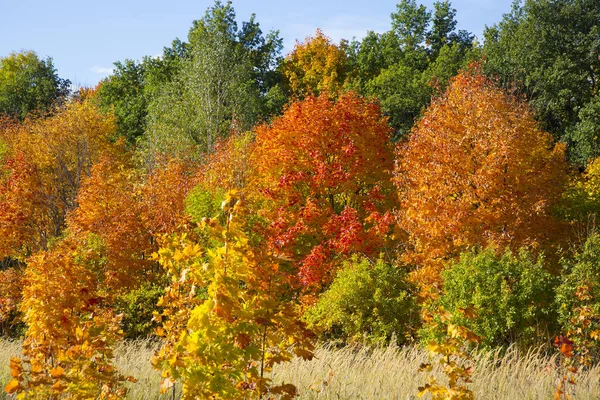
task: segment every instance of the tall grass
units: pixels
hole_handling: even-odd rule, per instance
[[[427,361],[427,353],[415,347],[396,348],[392,347],[375,349],[361,348],[332,349],[327,347],[319,347],[316,352],[316,358],[309,362],[297,359],[287,364],[276,367],[272,374],[273,381],[291,383],[298,387],[301,399],[416,399],[417,388],[425,382],[425,376],[417,372],[420,364]],[[512,348],[503,353],[499,351],[476,354],[472,388],[477,399],[552,399],[559,378],[557,356],[547,356],[539,350],[524,352]],[[135,376],[139,383],[131,384],[128,398],[141,400],[164,399],[180,399],[180,385],[165,395],[157,394],[161,375],[150,366],[150,359],[158,347],[158,343],[147,341],[124,342],[118,347],[116,363],[123,372]],[[569,388],[574,399],[600,399],[600,366],[595,366],[577,374],[577,384]],[[3,385],[10,379],[8,364],[10,357],[19,353],[20,343],[0,340],[0,377]],[[2,394],[0,398],[10,398]]]

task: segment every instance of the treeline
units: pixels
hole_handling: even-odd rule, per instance
[[[182,380],[185,398],[294,397],[293,385],[274,385],[266,376],[272,366],[298,356],[310,359],[316,339],[346,344],[426,343],[447,362],[448,388],[433,379],[422,389],[436,395],[468,395],[470,368],[452,360],[468,342],[490,347],[556,342],[568,366],[559,390],[563,394],[574,369],[596,361],[600,334],[600,240],[593,218],[600,208],[600,161],[596,160],[600,115],[597,78],[600,72],[600,8],[592,0],[517,2],[500,23],[486,30],[482,45],[468,32],[457,29],[456,12],[448,1],[436,2],[432,11],[412,0],[403,0],[391,16],[392,30],[381,34],[370,32],[360,41],[334,43],[320,30],[282,57],[282,40],[275,31],[264,35],[254,17],[238,26],[232,5],[218,2],[190,29],[187,42],[176,40],[160,56],[115,63],[115,72],[93,89],[68,90],[69,82],[59,78],[50,59],[41,60],[31,51],[0,59],[0,326],[4,336],[24,336],[22,359],[11,360],[12,378],[5,391],[38,398],[122,398],[134,377],[123,376],[112,364],[112,349],[118,340],[156,334],[164,344],[152,362],[163,373],[163,392]]]

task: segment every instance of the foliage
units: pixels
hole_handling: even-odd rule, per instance
[[[185,163],[180,160],[172,159],[165,164],[155,168],[146,175],[142,186],[140,190],[141,198],[139,202],[141,220],[145,228],[155,239],[166,233],[172,233],[184,227],[188,221],[188,217],[186,213],[186,198],[189,192],[196,184],[193,174],[197,167],[195,163]]]
[[[303,43],[297,42],[292,52],[287,55],[282,67],[288,88],[293,98],[302,98],[309,95],[317,96],[322,92],[335,97],[344,85],[346,75],[348,71],[345,48],[346,44],[342,42],[339,46],[335,44],[318,28],[314,37],[307,37]]]
[[[92,165],[103,155],[115,154],[121,151],[120,143],[110,144],[109,138],[114,137],[115,129],[114,119],[110,116],[101,114],[91,100],[70,102],[52,116],[45,119],[28,119],[21,125],[10,126],[0,132],[10,151],[3,161],[3,165],[7,172],[0,177],[0,235],[3,239],[0,243],[0,257],[11,256],[26,256],[40,249],[45,249],[51,239],[60,235],[64,228],[67,213],[77,207],[77,192],[84,178],[89,176]]]
[[[542,249],[550,249],[549,245],[558,243],[560,226],[550,214],[551,208],[560,198],[568,175],[563,144],[554,145],[550,135],[538,129],[532,114],[525,104],[505,94],[475,70],[463,72],[453,79],[444,95],[434,101],[414,128],[408,140],[398,148],[395,180],[402,206],[398,215],[400,225],[409,235],[408,249],[404,256],[406,262],[420,267],[414,278],[425,287],[439,283],[439,273],[447,262],[457,258],[460,253],[471,246],[495,243],[499,252],[507,246],[513,249],[526,245],[535,245]]]
[[[141,283],[138,287],[118,296],[115,300],[114,309],[116,315],[123,314],[121,322],[124,338],[129,339],[137,339],[151,336],[158,325],[152,321],[154,313],[158,311],[157,304],[159,300],[165,293],[164,285],[150,281],[146,281]]]
[[[440,323],[438,324],[444,328],[445,335],[441,341],[430,341],[427,346],[431,357],[439,357],[439,363],[442,367],[442,371],[448,380],[448,387],[442,385],[432,373],[429,377],[427,384],[419,388],[418,398],[429,392],[432,396],[432,400],[474,400],[474,392],[465,385],[472,382],[471,377],[475,369],[469,364],[472,360],[464,347],[479,343],[482,339],[466,327],[455,321],[455,316],[448,313],[441,307],[438,311]],[[475,311],[470,307],[456,310],[467,320],[476,316]],[[425,363],[420,366],[420,371],[431,373],[433,369],[432,363]]]
[[[572,260],[564,260],[564,270],[561,283],[557,290],[556,300],[559,312],[559,321],[567,338],[575,343],[574,358],[578,365],[587,365],[598,356],[600,349],[600,281],[599,277],[600,243],[600,236],[593,231]]]
[[[396,12],[391,15],[392,30],[381,34],[369,32],[361,42],[353,42],[350,46],[350,62],[352,70],[348,85],[363,94],[379,98],[384,112],[389,118],[390,125],[394,130],[393,138],[397,140],[405,137],[421,114],[422,109],[429,103],[431,96],[444,89],[449,80],[472,56],[473,35],[465,31],[456,31],[456,13],[449,1],[435,2],[433,15],[424,5],[417,5],[414,0],[403,0],[397,6]]]
[[[120,337],[119,318],[109,309],[102,306],[110,302],[112,291],[103,289],[103,282],[107,281],[102,241],[93,234],[81,237],[71,236],[57,243],[52,249],[37,254],[29,259],[25,277],[27,284],[24,289],[21,307],[27,327],[26,337],[23,343],[23,359],[11,359],[11,380],[4,389],[9,393],[18,392],[20,397],[53,399],[64,397],[119,399],[126,394],[122,384],[126,379],[112,365],[112,347]]]
[[[576,385],[575,376],[578,374],[579,370],[574,364],[574,342],[567,337],[563,336],[559,336],[555,338],[554,345],[557,349],[560,355],[560,361],[562,370],[560,379],[554,395],[554,400],[570,400],[573,398],[568,394],[569,385]]]
[[[7,57],[0,57],[0,114],[18,119],[22,121],[31,113],[44,113],[49,111],[69,94],[70,81],[59,78],[51,58],[41,59],[31,50],[18,53],[12,53]]]
[[[255,168],[251,160],[251,156],[254,146],[254,136],[252,132],[240,133],[242,132],[233,132],[228,138],[217,143],[214,153],[209,156],[206,162],[198,172],[198,180],[202,188],[214,194],[218,197],[223,196],[225,192],[232,190],[240,190],[240,195],[244,195],[244,190],[249,184],[254,173]]]
[[[420,115],[424,105],[427,104],[431,95],[431,88],[423,81],[421,72],[403,64],[399,63],[388,68],[382,70],[379,75],[366,84],[366,92],[381,99],[381,105],[383,109],[389,117],[389,123],[395,130],[395,140],[403,137],[411,128]]]
[[[199,184],[190,191],[186,199],[186,212],[190,217],[193,222],[200,223],[203,219],[217,214],[219,208],[224,198],[224,193],[220,191],[216,193],[207,190]]]
[[[143,135],[145,128],[145,120],[147,113],[147,100],[144,94],[145,76],[145,64],[126,59],[124,63],[116,62],[113,74],[100,83],[97,90],[97,98],[101,108],[105,110],[114,112],[117,121],[118,129],[117,135],[126,138],[129,143],[134,144],[138,138]]]
[[[105,261],[103,268],[105,274],[101,283],[115,291],[126,290],[136,287],[141,279],[153,279],[145,274],[151,268],[148,259],[154,249],[149,231],[144,225],[141,217],[140,200],[134,190],[134,175],[123,160],[105,157],[92,167],[91,175],[83,183],[77,196],[78,208],[71,213],[68,220],[71,235],[85,235],[90,233],[102,240],[102,250],[101,254]]]
[[[410,341],[418,320],[416,313],[417,308],[411,286],[406,280],[407,273],[403,268],[392,265],[379,258],[376,262],[355,256],[349,261],[345,262],[343,267],[339,270],[329,288],[319,298],[316,304],[306,311],[304,317],[311,325],[322,331],[326,340],[340,340],[346,343],[362,343],[387,345],[393,337],[398,344],[404,344]]]
[[[189,57],[189,45],[178,40],[173,41],[172,46],[164,48],[161,57],[144,57],[141,62],[129,60],[114,63],[114,73],[102,81],[97,88],[96,100],[103,111],[114,113],[117,125],[117,136],[124,137],[129,145],[133,145],[141,140],[147,128],[148,103],[158,95],[162,87],[172,81],[178,72],[183,61]]]
[[[282,394],[284,398],[292,398],[296,394],[294,385],[272,386],[265,374],[276,364],[291,360],[294,354],[308,359],[312,357],[311,335],[298,319],[293,302],[283,298],[281,290],[286,287],[286,278],[279,270],[276,260],[266,252],[250,248],[242,229],[245,216],[243,205],[235,193],[230,193],[223,203],[222,212],[224,218],[206,218],[204,222],[215,240],[219,240],[221,245],[211,249],[204,249],[185,235],[164,237],[161,249],[155,257],[167,271],[171,282],[159,304],[164,310],[155,318],[163,324],[159,331],[166,341],[152,363],[163,372],[163,392],[173,385],[175,380],[183,380],[183,398],[207,398],[218,399],[241,398],[258,398],[267,393]],[[207,298],[198,297],[198,288],[206,287]]]
[[[482,338],[481,344],[489,348],[510,345],[516,343],[526,346],[537,344],[550,336],[555,330],[554,321],[556,320],[553,291],[557,280],[545,270],[541,258],[536,262],[531,254],[523,250],[517,256],[508,250],[500,255],[496,255],[496,249],[489,248],[481,251],[472,251],[462,254],[459,261],[449,266],[442,274],[443,292],[432,304],[433,309],[442,308],[451,315],[455,322],[466,327]],[[420,332],[424,340],[434,338],[441,333],[431,326],[427,326]],[[478,311],[476,316],[465,319],[459,311],[472,305]]]
[[[544,128],[569,144],[569,155],[575,161],[583,165],[589,158],[597,157],[598,137],[595,132],[599,130],[597,115],[590,114],[590,110],[597,109],[600,68],[598,37],[600,30],[600,11],[595,0],[555,1],[526,0],[514,3],[512,11],[504,16],[502,21],[486,30],[484,50],[486,57],[485,70],[490,74],[498,75],[506,86],[526,95]]]
[[[584,173],[574,177],[567,187],[563,196],[562,204],[557,210],[559,215],[566,220],[574,224],[575,228],[587,230],[587,226],[595,217],[600,211],[600,157],[589,161]]]
[[[0,269],[0,335],[4,337],[17,336],[22,327],[22,316],[18,308],[22,298],[22,291],[24,274],[21,266],[10,266],[9,267]]]
[[[319,287],[332,279],[335,257],[361,251],[369,256],[378,255],[385,247],[393,220],[389,211],[394,205],[391,180],[393,157],[388,135],[389,130],[377,104],[363,99],[352,93],[342,94],[336,102],[323,95],[317,98],[310,96],[304,100],[292,103],[281,117],[274,119],[271,124],[255,128],[256,142],[250,158],[255,169],[252,190],[264,200],[259,215],[269,221],[270,225],[264,234],[270,248],[280,256],[291,261],[303,285]]]
[[[263,100],[273,83],[272,70],[281,47],[281,41],[276,34],[270,34],[265,38],[253,17],[239,29],[235,20],[235,13],[230,2],[224,5],[218,1],[207,12],[203,19],[195,22],[189,33],[189,57],[182,61],[181,67],[171,82],[167,83],[149,103],[147,136],[144,147],[146,163],[152,162],[157,155],[196,159],[201,154],[211,153],[218,140],[228,135],[233,128],[249,129],[257,120],[263,109]]]

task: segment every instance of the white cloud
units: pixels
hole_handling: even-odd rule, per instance
[[[96,66],[89,69],[96,74],[109,75],[113,73],[113,68],[111,67],[100,67]]]

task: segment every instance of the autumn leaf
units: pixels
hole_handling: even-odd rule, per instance
[[[19,381],[15,379],[11,379],[5,386],[4,389],[8,394],[12,394],[14,393],[21,388]]]

